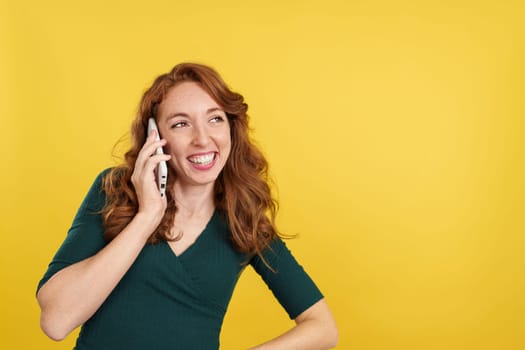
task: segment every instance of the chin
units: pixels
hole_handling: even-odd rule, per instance
[[[211,177],[201,178],[194,178],[189,181],[189,183],[193,184],[195,186],[204,186],[212,184],[214,184],[218,177],[219,176],[209,176]]]

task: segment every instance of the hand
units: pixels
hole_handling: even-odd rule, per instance
[[[155,219],[158,225],[163,216],[167,206],[166,197],[161,197],[156,180],[155,171],[156,166],[162,161],[168,161],[172,156],[163,154],[159,155],[155,153],[156,149],[166,144],[166,140],[155,141],[156,132],[152,131],[138,155],[136,160],[134,169],[131,180],[136,192],[139,206],[138,212],[145,214]]]

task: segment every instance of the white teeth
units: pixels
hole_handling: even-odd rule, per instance
[[[212,162],[215,156],[215,154],[214,153],[210,153],[210,154],[188,158],[189,161],[193,163],[202,165],[206,165]]]

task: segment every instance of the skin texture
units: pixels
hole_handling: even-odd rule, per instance
[[[133,263],[151,234],[160,223],[167,206],[166,197],[161,197],[156,184],[154,170],[159,161],[168,161],[175,171],[176,180],[173,186],[177,207],[172,234],[183,232],[182,239],[168,243],[175,254],[182,254],[197,238],[214,212],[214,183],[224,166],[231,151],[230,127],[225,113],[211,97],[195,83],[185,82],[172,87],[160,105],[157,121],[162,139],[155,142],[155,132],[149,135],[138,156],[131,179],[137,195],[140,210],[120,234],[95,255],[61,270],[45,283],[36,295],[41,308],[41,327],[50,338],[60,340],[91,317],[102,304]],[[338,337],[336,323],[324,298],[306,310],[295,319],[296,325],[287,332],[252,349],[327,349],[335,346]],[[157,156],[154,149],[163,146],[166,154]]]
[[[41,308],[41,315],[40,322],[42,330],[51,338],[55,340],[62,340],[73,330],[89,319],[96,311],[115,287],[133,263],[151,234],[158,225],[166,208],[166,197],[161,197],[156,185],[154,169],[161,160],[167,161],[172,157],[168,155],[154,155],[155,149],[164,145],[166,140],[156,141],[154,133],[147,138],[146,142],[137,159],[132,180],[140,204],[138,213],[120,234],[95,255],[65,268],[55,274],[40,288],[37,294],[37,299]]]
[[[185,251],[198,237],[211,217],[214,211],[213,198],[214,183],[222,170],[230,153],[231,147],[230,127],[225,113],[220,107],[198,84],[191,82],[185,82],[172,87],[160,105],[157,118],[160,132],[162,136],[167,142],[164,148],[166,152],[171,155],[171,164],[175,172],[176,180],[174,185],[175,196],[178,209],[175,219],[175,225],[172,231],[173,236],[183,232],[182,239],[169,243],[171,249],[178,255]]]
[[[177,185],[183,187],[194,186],[212,186],[225,164],[230,153],[231,148],[230,129],[226,114],[222,109],[198,84],[191,82],[185,82],[177,85],[170,90],[160,105],[157,118],[160,133],[167,142],[165,151],[172,156],[171,163],[177,175]],[[201,164],[190,161],[199,156],[213,156],[211,164]]]

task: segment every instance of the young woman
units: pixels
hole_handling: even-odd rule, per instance
[[[37,298],[41,308],[41,328],[52,339],[61,340],[77,327],[82,325],[75,349],[171,349],[218,349],[221,325],[237,280],[245,266],[251,265],[263,279],[296,325],[287,332],[252,349],[327,349],[336,345],[337,329],[332,315],[321,293],[278,236],[274,221],[276,206],[267,182],[267,161],[249,138],[247,107],[241,95],[231,91],[213,69],[204,65],[185,63],[158,77],[142,98],[137,116],[132,126],[132,145],[122,165],[102,172],[95,181],[83,202],[63,243],[38,286]],[[160,195],[154,171],[161,161],[167,161],[169,170],[166,196]],[[147,124],[150,117],[155,118],[162,139],[157,141],[155,131],[147,135]],[[163,147],[165,154],[156,154],[157,147]]]

